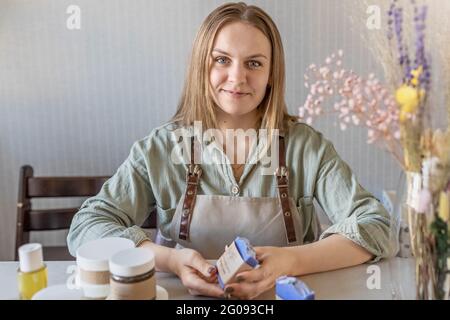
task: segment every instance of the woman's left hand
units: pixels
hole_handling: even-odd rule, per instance
[[[284,275],[293,275],[291,274],[295,266],[295,255],[289,249],[291,248],[269,247],[255,247],[256,257],[260,264],[259,268],[248,271],[242,272],[236,275],[238,282],[230,284],[225,287],[225,294],[242,299],[254,299],[274,286],[277,278]]]

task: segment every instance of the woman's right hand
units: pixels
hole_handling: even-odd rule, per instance
[[[173,250],[170,259],[170,269],[179,277],[183,284],[188,290],[191,295],[201,295],[215,297],[219,298],[224,297],[224,292],[217,283],[217,271],[216,267],[207,262],[201,255],[200,253],[192,249],[183,248],[185,249]]]

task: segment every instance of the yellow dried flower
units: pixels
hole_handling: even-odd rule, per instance
[[[411,86],[407,85],[403,85],[397,89],[395,94],[395,98],[397,102],[400,106],[400,121],[403,122],[407,119],[407,114],[414,114],[417,110],[419,104],[425,93],[424,90],[419,90]]]
[[[418,68],[411,71],[412,78],[411,80],[411,84],[416,87],[420,84],[420,79],[419,81],[420,75],[421,75],[423,71],[423,67],[421,66],[418,67]]]

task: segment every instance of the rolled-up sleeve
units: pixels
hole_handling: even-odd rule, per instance
[[[370,262],[376,262],[382,258],[386,258],[395,254],[396,246],[396,241],[391,230],[391,221],[390,216],[380,202],[368,192],[360,186],[350,168],[339,156],[330,142],[325,141],[325,146],[321,159],[315,186],[315,197],[333,224],[321,234],[320,240],[332,234],[340,234],[351,240],[373,254],[375,258]]]
[[[110,179],[106,181],[97,195],[86,200],[73,218],[67,239],[68,247],[71,254],[75,257],[77,248],[87,241],[107,237],[122,237],[132,240],[137,246],[143,241],[149,239],[146,233],[139,227],[145,220],[155,205],[155,201],[149,181],[147,166],[141,141],[134,144],[132,148],[129,156]]]

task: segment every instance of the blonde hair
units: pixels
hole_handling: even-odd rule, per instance
[[[225,24],[238,21],[250,24],[260,30],[270,40],[272,53],[272,60],[269,80],[265,96],[259,106],[261,117],[261,128],[266,129],[270,132],[274,129],[284,129],[286,120],[297,120],[297,118],[288,114],[284,96],[285,86],[285,67],[284,52],[280,34],[273,20],[261,8],[240,2],[238,3],[227,3],[217,8],[209,14],[201,26],[194,41],[189,65],[181,98],[176,112],[171,121],[185,125],[191,125],[196,121],[201,121],[204,129],[218,128],[215,113],[216,105],[211,94],[209,78],[210,64],[210,56],[216,35]]]

